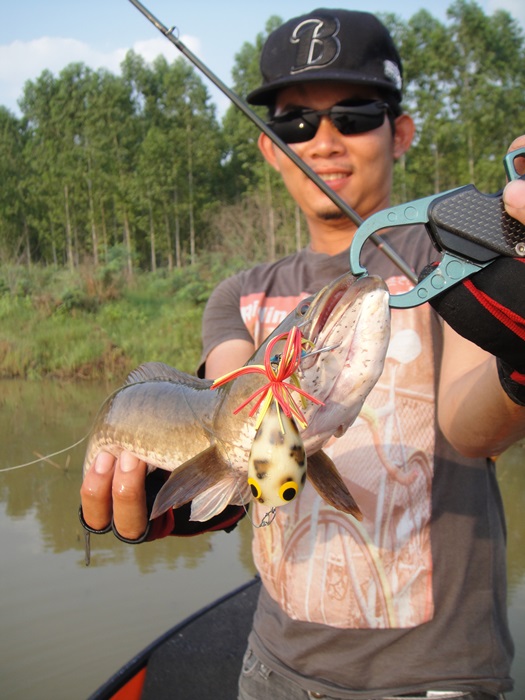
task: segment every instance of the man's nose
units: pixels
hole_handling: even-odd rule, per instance
[[[323,155],[327,152],[341,151],[343,147],[342,136],[332,122],[329,116],[323,115],[320,122],[319,127],[314,137],[308,143],[318,152]]]

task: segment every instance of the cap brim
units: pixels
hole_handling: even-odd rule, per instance
[[[315,82],[325,82],[330,81],[339,82],[376,87],[381,90],[385,90],[391,93],[400,101],[401,99],[400,91],[389,81],[370,78],[358,73],[335,71],[330,71],[324,70],[317,74],[313,72],[300,76],[286,76],[254,90],[248,94],[247,99],[248,103],[259,106],[270,106],[274,104],[277,92],[285,88],[301,84]]]

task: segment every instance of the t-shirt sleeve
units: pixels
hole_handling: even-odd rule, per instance
[[[240,310],[240,302],[242,283],[242,272],[223,281],[214,289],[205,307],[202,324],[202,352],[198,372],[198,376],[204,376],[204,365],[209,352],[224,341],[238,339],[254,342],[243,320]]]

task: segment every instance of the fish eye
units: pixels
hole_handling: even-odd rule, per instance
[[[256,480],[250,477],[249,479],[248,477],[248,483],[250,487],[252,494],[252,495],[255,499],[259,499],[261,497],[262,493],[260,488]]]
[[[298,492],[298,486],[295,482],[291,480],[286,482],[280,487],[279,491],[279,495],[282,500],[286,502],[290,502],[294,499]]]
[[[306,315],[307,312],[311,304],[311,301],[304,301],[298,306],[297,311],[298,315],[302,316]]]

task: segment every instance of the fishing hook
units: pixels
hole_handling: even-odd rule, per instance
[[[276,516],[276,512],[277,512],[275,507],[272,507],[271,510],[266,513],[261,520],[260,524],[254,526],[260,528],[268,526],[272,524]]]
[[[301,356],[301,361],[314,355],[333,350],[341,346],[341,341],[333,345],[320,348],[307,352],[303,350]],[[279,363],[282,356],[281,354],[277,354],[272,356],[270,360],[271,363],[276,365]]]

